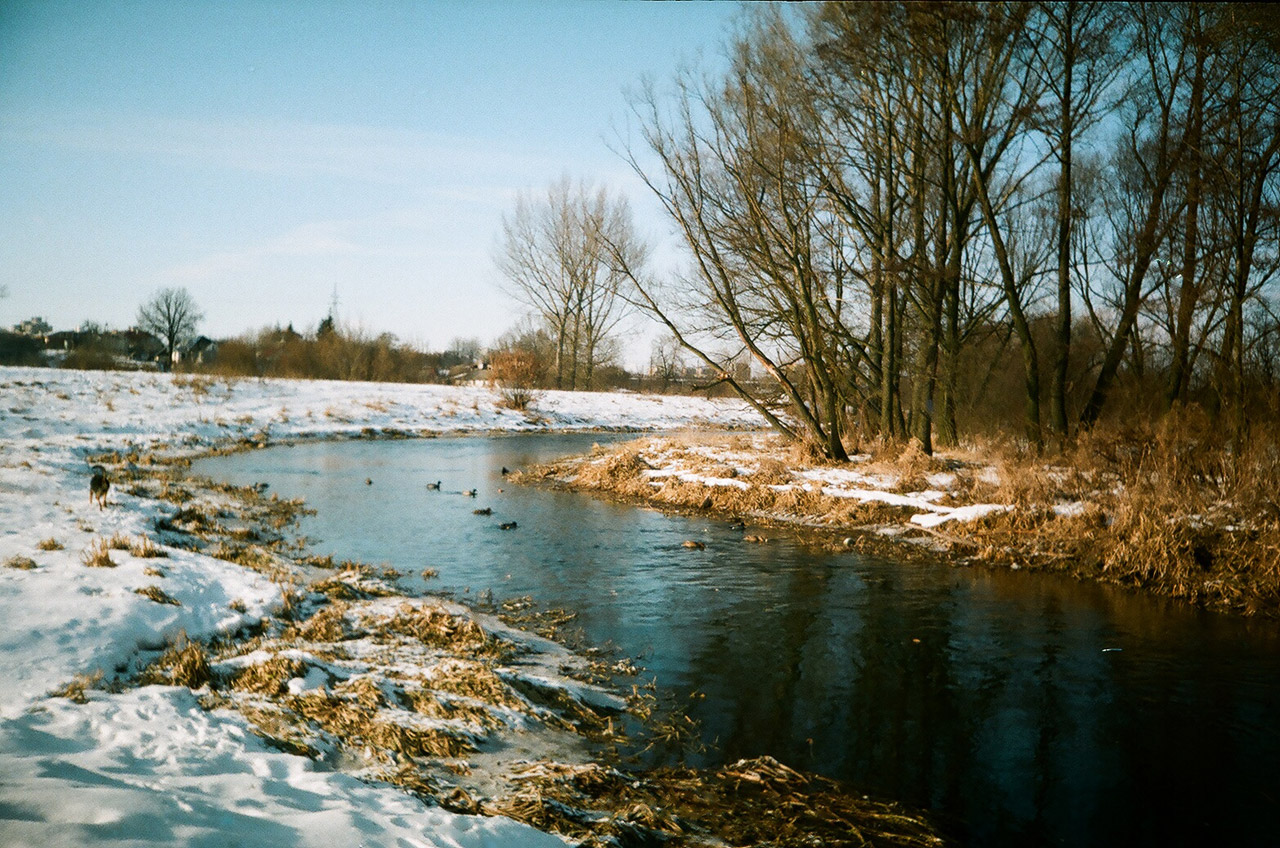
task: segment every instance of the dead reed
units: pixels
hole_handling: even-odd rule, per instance
[[[520,772],[518,790],[483,805],[485,813],[508,816],[586,844],[740,845],[939,846],[946,844],[925,818],[892,803],[869,800],[835,781],[795,771],[768,757],[740,761],[719,769],[662,769],[635,774],[596,764],[576,766],[532,762]]]
[[[98,686],[104,678],[104,673],[100,669],[90,673],[77,674],[72,680],[50,692],[50,696],[66,698],[77,704],[83,704],[88,703],[87,691]]]
[[[130,540],[127,548],[131,555],[140,558],[164,558],[168,556],[168,553],[151,539],[143,534]]]
[[[171,642],[170,647],[140,673],[139,680],[144,686],[154,684],[184,686],[193,689],[198,689],[213,681],[213,673],[204,647],[188,638],[185,632],[181,632]]]
[[[305,676],[307,672],[307,664],[295,658],[276,655],[267,660],[249,665],[236,672],[231,678],[230,683],[231,688],[237,691],[254,693],[269,696],[282,696],[288,692],[288,682],[292,679]]]
[[[101,568],[113,568],[118,565],[110,556],[110,549],[109,541],[105,539],[100,539],[90,544],[92,545],[81,554],[81,561],[86,567]]]
[[[166,605],[181,606],[181,602],[167,593],[162,589],[155,585],[149,585],[134,590],[135,594],[148,598],[154,602]]]

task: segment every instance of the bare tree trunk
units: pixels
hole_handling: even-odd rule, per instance
[[[1202,153],[1204,114],[1204,70],[1206,54],[1200,18],[1201,12],[1197,3],[1190,3],[1187,40],[1192,44],[1195,53],[1184,143],[1188,165],[1181,265],[1181,282],[1178,295],[1178,305],[1172,340],[1171,366],[1164,397],[1164,407],[1168,409],[1186,397],[1189,380],[1189,360],[1191,325],[1200,297],[1198,258],[1199,217],[1202,188]]]
[[[1057,299],[1054,329],[1056,345],[1050,392],[1050,425],[1062,448],[1069,435],[1066,400],[1072,329],[1071,282],[1071,237],[1073,177],[1072,172],[1073,143],[1075,132],[1073,116],[1073,77],[1076,63],[1075,14],[1078,4],[1077,0],[1067,0],[1063,8],[1064,20],[1061,27],[1061,57],[1063,63],[1061,85],[1058,93],[1060,165],[1057,190]]]

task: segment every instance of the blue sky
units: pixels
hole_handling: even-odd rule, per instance
[[[203,331],[219,337],[281,322],[309,329],[326,314],[336,285],[340,319],[374,333],[385,331],[438,350],[457,336],[490,340],[515,322],[523,311],[503,298],[492,257],[502,218],[519,190],[539,189],[562,174],[590,178],[627,193],[650,240],[666,239],[666,225],[623,161],[610,148],[628,117],[624,90],[648,74],[666,80],[681,62],[715,59],[740,11],[734,2],[421,2],[309,0],[243,0],[239,2],[142,2],[2,0],[0,4],[0,287],[0,327],[40,314],[61,330],[91,319],[119,329],[132,324],[139,304],[159,287],[187,286],[206,314]],[[648,346],[633,339],[629,361],[644,356]]]

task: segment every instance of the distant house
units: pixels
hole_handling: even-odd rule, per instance
[[[39,316],[25,320],[14,326],[14,332],[24,335],[33,336],[44,336],[52,331],[52,327],[46,320]]]
[[[157,368],[164,351],[164,345],[151,334],[137,330],[119,331],[106,331],[94,329],[75,331],[62,331],[45,333],[39,340],[45,361],[53,366],[72,362],[77,367],[105,367],[128,370]]]
[[[60,331],[54,333],[50,333],[43,336],[43,343],[46,351],[68,351],[80,346],[88,338],[89,334],[75,331]]]
[[[448,369],[447,382],[453,385],[488,385],[491,381],[491,372],[486,361],[479,360],[475,362],[457,365]]]
[[[134,362],[160,363],[165,353],[165,345],[161,340],[152,334],[135,328],[126,331],[103,334],[117,339],[124,355]]]
[[[202,335],[193,341],[183,352],[183,358],[191,362],[201,364],[216,357],[218,346],[217,342]]]

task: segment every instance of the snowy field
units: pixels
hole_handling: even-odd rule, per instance
[[[507,819],[455,815],[426,805],[394,788],[367,783],[270,748],[252,734],[236,712],[203,710],[187,688],[151,686],[113,694],[90,688],[84,705],[49,693],[80,676],[128,669],[140,653],[157,651],[181,631],[201,639],[259,619],[281,602],[281,588],[261,574],[196,552],[171,549],[164,560],[163,591],[179,603],[160,603],[136,592],[156,582],[153,561],[124,549],[110,551],[115,568],[86,567],[85,551],[111,537],[139,539],[172,510],[166,504],[113,488],[105,511],[88,503],[89,456],[107,452],[195,452],[230,443],[367,435],[606,428],[648,430],[759,426],[759,419],[742,402],[628,394],[543,392],[528,414],[502,408],[494,391],[476,388],[274,380],[217,380],[155,374],[0,368],[0,742],[0,845],[477,846],[563,845],[561,840]]]

